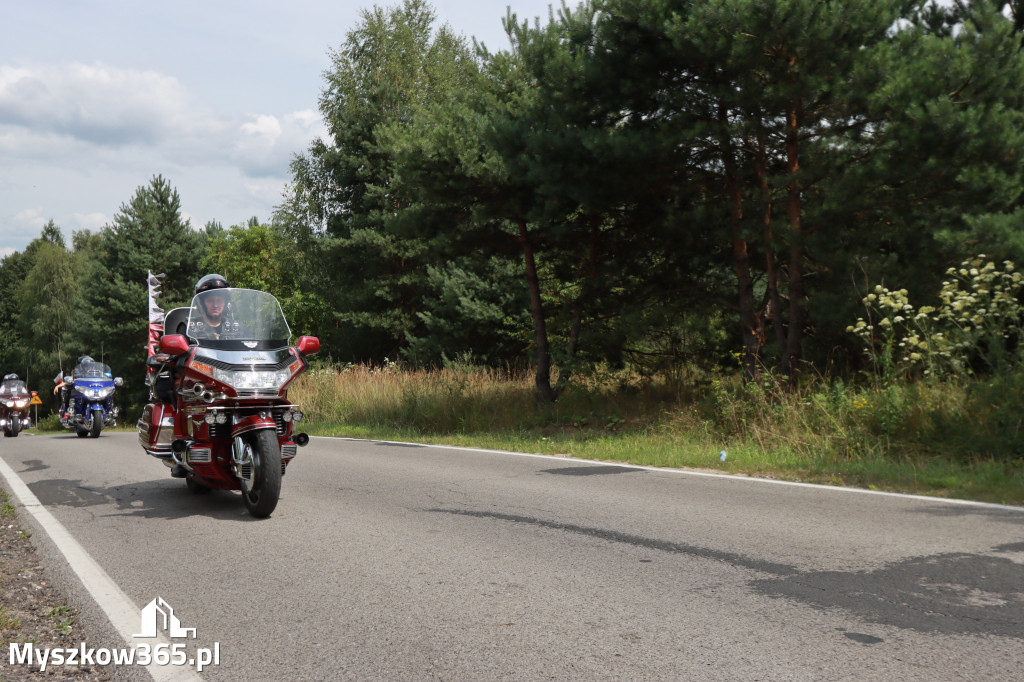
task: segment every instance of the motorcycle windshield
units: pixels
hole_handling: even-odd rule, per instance
[[[209,290],[195,295],[190,307],[186,335],[196,342],[199,346],[227,350],[273,350],[289,346],[291,333],[279,303],[273,295],[258,290],[230,288]]]
[[[18,380],[9,380],[1,382],[0,387],[0,396],[14,396],[29,395],[29,392],[24,381]]]
[[[72,375],[77,382],[82,380],[99,381],[113,380],[112,370],[107,364],[99,362],[84,362],[77,365],[73,370]]]

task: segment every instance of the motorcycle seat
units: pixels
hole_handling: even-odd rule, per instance
[[[191,308],[185,307],[180,307],[168,311],[165,315],[163,329],[165,335],[176,334],[186,334],[186,327]]]

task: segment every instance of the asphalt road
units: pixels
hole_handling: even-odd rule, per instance
[[[144,454],[132,433],[105,433],[98,439],[25,435],[0,442],[0,456],[138,609],[161,596],[184,625],[198,630],[189,647],[219,647],[219,663],[201,672],[211,680],[887,680],[1020,679],[1024,674],[1024,508],[983,505],[601,464],[591,461],[315,437],[288,469],[279,506],[270,519],[251,519],[236,492],[195,496],[159,462]],[[78,594],[96,624],[97,646],[125,646]],[[68,572],[50,540],[35,536],[59,572]]]

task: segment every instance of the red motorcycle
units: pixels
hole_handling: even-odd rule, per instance
[[[30,425],[28,408],[36,392],[30,392],[25,383],[15,374],[7,374],[0,385],[0,426],[5,437],[17,437],[19,432]]]
[[[161,460],[197,494],[208,493],[211,489],[240,490],[246,507],[254,517],[268,517],[279,501],[282,477],[300,447],[309,442],[307,433],[294,433],[304,414],[287,399],[287,388],[308,366],[307,357],[320,351],[319,339],[304,335],[293,348],[289,344],[291,333],[276,297],[265,292],[245,289],[215,289],[196,294],[190,307],[171,310],[164,317],[160,335],[152,333],[146,372],[152,401],[146,405],[138,423],[140,442],[147,453]],[[209,306],[221,313],[215,320],[208,317]]]

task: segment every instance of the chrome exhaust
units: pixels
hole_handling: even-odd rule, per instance
[[[207,403],[209,403],[216,399],[216,395],[203,384],[198,382],[192,386],[192,392],[195,397]]]
[[[182,439],[175,439],[171,444],[171,458],[173,462],[186,468],[187,470],[192,471],[191,467],[185,460],[184,456],[189,447],[189,443]]]

